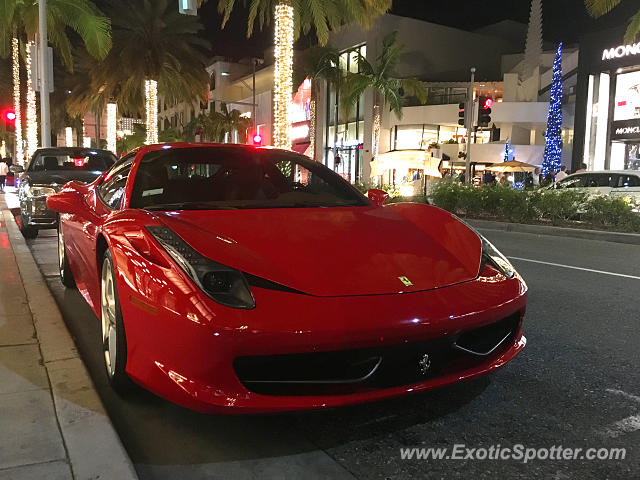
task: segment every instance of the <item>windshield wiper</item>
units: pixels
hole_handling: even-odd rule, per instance
[[[143,208],[143,209],[153,211],[158,210],[162,211],[167,210],[233,210],[237,209],[236,207],[224,206],[217,206],[212,204],[208,202],[179,202],[173,203],[151,205]]]

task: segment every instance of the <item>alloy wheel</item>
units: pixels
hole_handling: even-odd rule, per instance
[[[111,262],[109,258],[105,258],[102,268],[101,283],[101,301],[102,333],[103,348],[105,364],[109,377],[113,377],[115,373],[116,363],[116,352],[117,348],[116,341],[117,337],[116,322],[116,301],[115,284]]]

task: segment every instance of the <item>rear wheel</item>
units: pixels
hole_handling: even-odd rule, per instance
[[[61,222],[59,222],[58,227],[58,259],[60,279],[63,285],[68,288],[72,288],[76,287],[74,278],[69,266],[67,257],[66,252],[66,248],[63,235]]]
[[[108,250],[104,253],[101,275],[101,312],[102,334],[102,347],[105,366],[109,382],[113,389],[120,394],[127,393],[131,386],[131,382],[125,371],[127,356],[126,341],[124,327],[117,289],[116,280],[112,257]]]

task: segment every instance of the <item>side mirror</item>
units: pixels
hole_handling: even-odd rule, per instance
[[[64,214],[77,214],[87,209],[82,200],[84,196],[76,191],[64,191],[48,197],[46,202],[48,209]]]
[[[10,167],[10,171],[15,174],[23,173],[24,171],[24,167],[20,165],[13,165]]]
[[[370,189],[367,193],[369,200],[376,206],[383,206],[385,202],[389,199],[389,194],[385,191],[377,189]]]

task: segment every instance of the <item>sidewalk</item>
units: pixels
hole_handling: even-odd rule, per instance
[[[74,479],[137,479],[135,470],[114,429],[96,392],[57,307],[5,203],[4,196],[0,194],[0,332],[0,480],[45,479],[51,480]]]

